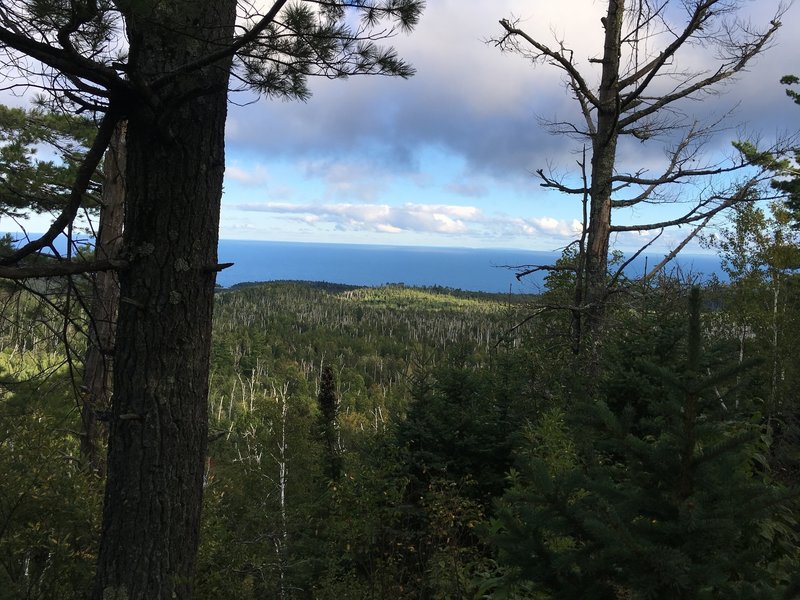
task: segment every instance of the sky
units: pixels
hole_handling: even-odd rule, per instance
[[[252,98],[245,93],[232,96],[226,135],[227,155],[220,237],[224,239],[509,248],[557,251],[575,237],[581,208],[574,198],[541,188],[534,172],[545,168],[568,177],[574,175],[580,144],[565,135],[551,135],[541,121],[574,119],[577,106],[564,87],[562,73],[544,63],[535,65],[520,56],[503,53],[488,40],[501,34],[500,18],[518,18],[521,28],[550,46],[561,40],[573,51],[580,69],[593,73],[596,66],[588,62],[601,51],[604,0],[429,0],[420,23],[411,34],[399,34],[389,42],[418,71],[413,78],[356,77],[345,80],[316,80],[311,83],[312,97],[304,103]],[[778,81],[783,74],[800,72],[800,5],[784,14],[775,44],[733,83],[719,88],[722,94],[682,105],[686,114],[708,123],[726,115],[721,133],[708,141],[705,151],[711,161],[731,153],[731,141],[753,135],[766,143],[800,128],[800,111],[786,96]],[[633,141],[620,146],[620,158],[637,167],[655,169],[663,158],[662,147]],[[767,25],[779,6],[774,0],[743,0],[741,14],[759,28]],[[692,68],[709,68],[709,49],[693,48],[678,57]],[[676,213],[649,208],[618,217],[617,222],[643,222]],[[629,233],[613,240],[618,248],[628,251],[641,245],[642,237]],[[684,231],[665,234],[653,248],[675,246]]]

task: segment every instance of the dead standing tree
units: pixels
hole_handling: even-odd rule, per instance
[[[14,278],[66,275],[114,269],[119,270],[120,296],[113,363],[114,374],[102,535],[93,597],[99,599],[190,598],[199,529],[207,433],[207,396],[214,281],[218,270],[217,243],[224,165],[224,132],[230,83],[270,96],[306,99],[310,75],[336,78],[359,74],[411,76],[412,69],[378,41],[417,24],[423,0],[285,1],[257,3],[244,0],[11,0],[0,3],[0,54],[5,84],[44,89],[67,107],[99,116],[98,132],[77,173],[63,210],[45,235],[0,258],[0,276]],[[77,215],[88,184],[109,145],[117,124],[127,120],[123,241],[120,253],[114,257],[21,266],[23,259],[48,247]]]
[[[657,268],[673,258],[716,214],[738,202],[753,199],[753,190],[766,180],[768,174],[736,155],[722,161],[704,161],[700,151],[718,124],[702,125],[685,112],[686,101],[698,99],[717,90],[721,84],[735,76],[768,47],[780,25],[779,19],[785,8],[779,7],[767,27],[758,30],[736,17],[742,3],[736,0],[607,0],[607,11],[598,24],[603,30],[603,51],[583,66],[561,40],[553,49],[522,29],[519,21],[500,20],[504,33],[495,43],[504,51],[514,52],[536,63],[546,63],[564,72],[567,89],[578,103],[578,119],[547,123],[553,132],[570,136],[583,142],[583,160],[578,162],[581,171],[578,184],[538,169],[541,186],[583,199],[584,229],[579,241],[573,314],[573,339],[576,352],[587,337],[597,339],[602,330],[607,299],[619,275],[609,276],[608,254],[612,235],[622,232],[661,232],[669,227],[690,226],[690,233]],[[630,169],[620,161],[618,148],[625,137],[644,143],[660,143],[667,152],[660,170]],[[611,217],[618,212],[651,204],[674,204],[675,215],[655,223],[616,224]],[[710,62],[706,71],[681,67],[682,50],[701,51]],[[526,265],[519,270],[525,274],[547,267]]]

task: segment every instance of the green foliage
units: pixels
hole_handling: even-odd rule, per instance
[[[776,178],[771,182],[772,187],[783,195],[786,208],[792,214],[795,228],[800,228],[800,176],[798,176],[798,168],[800,164],[800,147],[795,147],[786,151],[784,155],[775,155],[769,152],[760,151],[754,144],[746,142],[739,142],[733,145],[749,160],[755,164],[767,168],[776,174]],[[800,93],[790,88],[800,82],[796,75],[787,75],[781,78],[780,83],[788,87],[785,91],[795,104],[800,104]]]
[[[41,599],[81,597],[90,584],[99,532],[99,511],[102,494],[102,482],[81,468],[79,457],[79,419],[68,371],[58,340],[53,338],[49,323],[54,317],[53,313],[27,295],[3,293],[3,318],[0,324],[0,470],[4,477],[0,489],[0,597]]]
[[[509,463],[509,412],[522,405],[517,362],[494,345],[519,343],[521,332],[507,336],[511,313],[523,305],[510,306],[504,297],[392,286],[370,289],[284,282],[239,287],[217,293],[211,399],[211,428],[219,437],[211,445],[200,574],[198,597],[302,597],[306,593],[321,598],[412,598],[423,588],[446,599],[457,589],[473,589],[475,574],[491,552],[476,540],[473,528],[504,484],[503,473]],[[420,454],[408,440],[416,434],[428,441]],[[285,464],[285,511],[281,511],[281,462]],[[288,399],[287,413],[280,411],[283,389]],[[417,383],[426,377],[431,385],[424,393]],[[500,362],[515,369],[490,368]],[[436,439],[446,429],[448,438]]]
[[[766,450],[758,424],[745,419],[755,407],[740,400],[738,407],[732,406],[729,395],[747,365],[720,364],[709,349],[703,349],[698,296],[694,294],[687,333],[658,360],[629,351],[631,359],[610,368],[618,390],[620,378],[631,381],[623,403],[606,389],[576,406],[570,422],[551,417],[543,419],[530,436],[493,525],[493,536],[509,569],[507,582],[526,581],[552,598],[649,598],[776,597],[792,575],[786,568],[787,550],[796,540],[796,532],[779,507],[787,505],[791,495],[768,483],[754,458]],[[782,541],[784,553],[773,554],[777,537]],[[783,532],[776,537],[760,535],[766,530]],[[792,550],[787,562],[797,562]],[[544,441],[550,448],[537,447]]]
[[[340,445],[338,433],[339,425],[337,420],[339,403],[336,393],[336,383],[332,367],[327,366],[322,369],[320,381],[320,387],[317,399],[320,414],[318,420],[320,437],[324,447],[324,462],[323,471],[327,478],[334,482],[339,480],[342,468],[340,452]]]
[[[0,211],[19,219],[26,211],[42,212],[60,209],[65,201],[75,177],[78,164],[96,132],[96,128],[90,120],[72,115],[52,113],[38,108],[27,110],[0,106]],[[89,192],[88,206],[92,204],[92,197],[98,193],[98,183]],[[42,153],[46,158],[39,158]]]
[[[786,75],[781,78],[780,83],[787,86],[786,93],[795,103],[800,105],[800,93],[794,90],[790,89],[789,90],[790,86],[796,85],[800,82],[800,78],[794,75]]]
[[[794,449],[800,436],[800,409],[793,393],[800,381],[800,372],[792,358],[800,349],[798,345],[798,279],[795,273],[800,261],[797,232],[791,228],[791,216],[781,203],[771,203],[768,212],[754,205],[740,206],[732,212],[728,223],[707,243],[719,253],[730,282],[717,291],[717,301],[725,308],[715,312],[711,318],[713,328],[720,339],[725,339],[737,352],[740,360],[758,357],[763,359],[761,366],[755,370],[752,394],[760,395],[763,401],[762,409],[772,437],[771,464],[783,479],[797,483],[800,466]]]
[[[306,100],[309,96],[308,79],[311,75],[335,78],[361,74],[391,75],[406,78],[412,76],[415,70],[401,59],[393,48],[380,47],[375,40],[389,36],[397,29],[409,31],[418,23],[424,4],[418,0],[371,0],[355,2],[327,2],[309,6],[309,3],[290,3],[284,8],[279,19],[274,20],[240,52],[241,76],[251,87],[268,96]],[[379,34],[371,34],[373,28],[382,26],[388,28]]]
[[[787,411],[767,413],[771,329],[758,323],[769,315],[756,309],[775,272],[793,303],[789,274],[753,260],[778,256],[750,243],[740,272],[752,274],[751,287],[717,284],[700,321],[696,302],[690,329],[686,325],[685,301],[668,282],[637,290],[636,302],[613,304],[608,319],[619,335],[601,345],[593,381],[558,336],[565,324],[557,312],[519,328],[529,299],[388,286],[372,290],[286,282],[245,286],[217,293],[202,539],[194,594],[199,598],[460,598],[778,597],[798,568],[796,506],[775,480],[790,481],[776,455]],[[0,468],[9,475],[0,495],[2,582],[11,597],[76,597],[88,586],[96,550],[101,482],[78,469],[77,414],[62,350],[49,308],[25,295],[8,295],[0,327],[2,379],[13,384],[0,396]],[[752,331],[742,360],[730,326],[740,301]],[[744,238],[772,243],[775,235],[756,232],[770,217],[747,213],[740,223],[754,225]],[[786,318],[780,351],[791,348],[793,320]],[[330,465],[331,446],[336,452],[337,477]]]

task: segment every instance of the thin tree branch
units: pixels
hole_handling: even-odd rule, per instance
[[[614,288],[621,275],[628,266],[662,236],[664,230],[663,229],[642,247],[641,247],[619,267],[613,276],[611,281],[608,286],[610,290]]]
[[[655,113],[675,101],[688,97],[701,90],[735,75],[742,71],[747,65],[751,59],[760,54],[764,47],[774,35],[781,25],[780,21],[772,20],[770,29],[759,37],[757,41],[752,43],[743,45],[741,55],[730,65],[720,67],[714,74],[699,80],[693,84],[669,94],[664,95],[647,107],[632,113],[619,121],[619,128],[623,129],[638,121],[644,117]],[[626,99],[635,99],[633,91]]]
[[[180,75],[196,71],[217,62],[231,57],[248,44],[256,40],[261,33],[271,24],[288,0],[276,0],[270,9],[259,21],[255,26],[219,50],[211,53],[193,62],[185,64],[151,83],[151,89],[156,90],[166,85]]]
[[[539,51],[544,56],[549,58],[569,74],[576,87],[589,103],[598,107],[600,103],[598,99],[589,88],[581,74],[571,62],[566,57],[534,39],[524,31],[516,27],[507,19],[503,19],[498,22],[505,29],[508,34],[496,43],[501,46],[509,37],[517,36],[523,39]]]
[[[92,82],[112,92],[124,94],[130,92],[130,85],[112,68],[82,56],[75,52],[57,48],[45,43],[37,41],[4,27],[0,27],[0,43],[24,54],[64,74]]]
[[[8,256],[0,258],[0,266],[9,266],[17,263],[24,258],[46,247],[51,246],[58,235],[75,219],[84,197],[85,193],[110,141],[119,118],[114,112],[110,111],[105,113],[100,123],[97,134],[83,161],[76,172],[75,178],[66,206],[62,212],[43,236],[26,244]]]
[[[646,282],[650,280],[682,251],[684,247],[702,231],[707,225],[714,215],[711,214],[700,222],[685,238],[684,240],[673,249],[648,273],[642,278]]]
[[[702,201],[681,217],[656,223],[633,225],[618,225],[609,227],[611,232],[648,231],[681,225],[686,225],[708,220],[723,210],[740,202],[746,200],[759,179],[754,177],[740,187],[733,196],[726,198],[715,196]],[[708,206],[713,200],[721,200],[721,203],[706,211],[699,212],[702,208]]]
[[[619,89],[622,90],[644,77],[643,81],[631,92],[624,95],[621,105],[623,110],[640,97],[644,91],[663,67],[696,31],[700,30],[705,22],[712,16],[711,7],[720,0],[706,0],[697,4],[691,18],[681,34],[651,61],[632,75],[620,80]]]

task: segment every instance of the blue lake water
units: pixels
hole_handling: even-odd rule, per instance
[[[235,264],[217,275],[217,283],[228,288],[236,283],[281,280],[304,280],[368,286],[375,286],[390,283],[401,283],[411,286],[438,286],[473,291],[508,293],[536,293],[541,291],[545,273],[540,272],[516,281],[512,267],[526,265],[553,264],[560,256],[559,252],[531,251],[512,249],[486,249],[443,247],[417,247],[403,246],[290,242],[220,240],[219,245],[219,262],[231,262]],[[711,255],[682,255],[669,268],[679,268],[684,274],[694,273],[706,278],[712,274],[722,277],[718,257]],[[627,268],[630,276],[641,274],[647,266],[655,264],[663,257],[653,254],[640,257]],[[66,242],[61,238],[56,244],[63,253]],[[85,243],[90,244],[92,239],[86,238]]]
[[[544,273],[531,275],[518,282],[509,266],[555,263],[560,253],[506,249],[489,249],[308,243],[220,240],[219,262],[234,262],[234,266],[219,273],[217,279],[219,284],[226,287],[242,282],[280,280],[303,280],[373,286],[389,283],[402,283],[415,286],[440,286],[473,291],[527,293],[541,291]],[[675,264],[685,273],[692,272],[707,276],[713,273],[719,274],[719,258],[707,255],[684,255]],[[632,274],[641,273],[647,264],[655,265],[661,257],[657,255],[639,258],[629,269]]]

